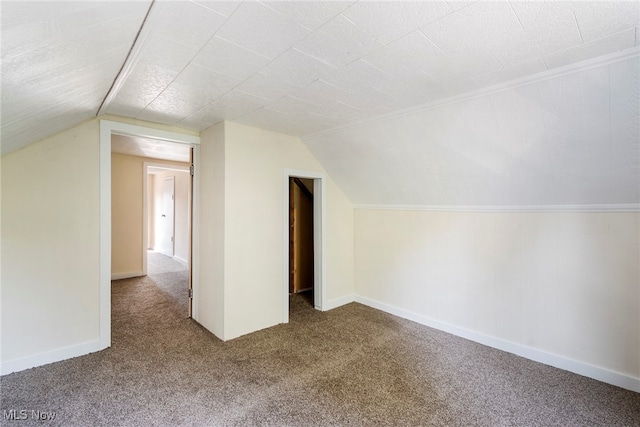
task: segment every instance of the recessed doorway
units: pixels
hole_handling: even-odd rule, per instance
[[[146,139],[155,141],[141,148],[146,149],[167,150],[157,141],[173,143],[181,147],[182,151],[187,147],[189,163],[186,169],[191,177],[190,181],[192,197],[189,202],[189,211],[197,214],[199,205],[198,195],[198,160],[200,137],[106,120],[100,120],[100,349],[111,346],[111,311],[112,243],[113,211],[118,209],[112,205],[112,151],[115,139],[120,136]],[[194,310],[187,315],[197,321],[198,282],[197,276],[191,273],[197,270],[198,250],[198,219],[195,215],[190,226],[188,270],[188,289],[181,293],[189,302],[188,306]],[[143,226],[144,236],[141,240],[137,231],[135,248],[139,248],[139,253],[144,261],[143,274],[146,274],[147,246],[147,229]],[[133,179],[143,181],[146,189],[146,173],[141,166]],[[130,154],[148,158],[162,158],[144,153],[130,153]],[[143,217],[140,211],[139,219]]]
[[[313,192],[313,179],[294,177],[289,177],[289,184],[289,292],[291,296],[307,302],[312,308],[314,304],[313,292],[314,288],[314,235],[313,212],[314,199]]]
[[[186,145],[151,139],[112,134],[112,255],[111,260],[112,280],[145,277],[162,287],[182,309],[185,317],[190,316],[190,292],[191,227],[192,221],[191,202],[192,198],[191,147]]]
[[[326,221],[325,176],[321,173],[284,169],[284,176],[283,225],[284,233],[283,270],[284,274],[283,295],[283,323],[288,323],[289,319],[290,295],[306,297],[306,303],[316,309],[322,311],[326,301],[325,278],[325,239]]]

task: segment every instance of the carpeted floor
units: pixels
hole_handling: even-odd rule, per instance
[[[304,298],[295,295],[291,300],[290,322],[223,343],[186,317],[186,274],[184,270],[166,271],[161,269],[147,277],[113,282],[112,347],[97,353],[1,377],[3,416],[9,409],[28,410],[29,419],[18,421],[0,420],[3,426],[51,425],[72,426],[228,426],[266,425],[403,426],[640,426],[640,395],[511,355],[353,303],[328,312],[315,312]],[[32,410],[57,413],[54,421],[37,421],[30,418]]]

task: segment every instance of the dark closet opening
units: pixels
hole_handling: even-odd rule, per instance
[[[289,177],[289,293],[300,295],[313,307],[314,303],[314,223],[313,219],[314,207],[314,198],[313,193],[314,183],[313,179]]]

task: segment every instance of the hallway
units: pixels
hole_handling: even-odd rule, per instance
[[[162,293],[173,301],[178,311],[188,315],[188,270],[187,266],[167,256],[157,252],[151,251],[147,251],[147,279],[151,281]]]

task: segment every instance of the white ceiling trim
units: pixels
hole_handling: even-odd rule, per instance
[[[406,211],[447,212],[465,212],[488,213],[600,213],[623,213],[627,212],[632,213],[640,213],[640,204],[601,204],[579,205],[555,205],[509,206],[463,206],[411,205],[380,205],[356,204],[353,209],[366,210],[383,210]]]
[[[109,134],[139,137],[193,145],[200,145],[200,137],[169,131],[133,125],[106,120],[100,120],[101,129],[103,127],[108,130]]]
[[[155,0],[152,0],[129,52],[111,87],[107,93],[96,114],[98,116],[109,107],[109,105],[115,98],[126,81],[131,74],[145,45],[147,45],[151,35],[155,31],[145,24],[152,21],[149,19],[154,9]]]
[[[356,122],[335,127],[301,137],[304,142],[319,138],[329,136],[340,131],[369,125],[384,120],[403,116],[409,114],[438,108],[449,105],[471,100],[535,83],[580,72],[594,68],[631,59],[640,56],[640,47],[634,47],[611,54],[544,71],[524,77],[446,98],[440,99],[433,102],[381,115]]]

